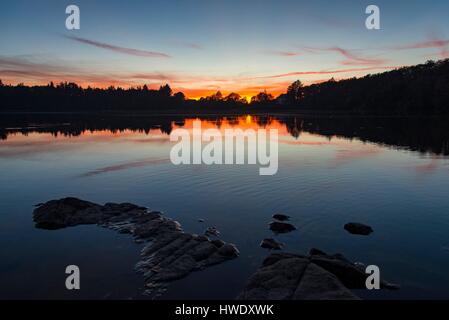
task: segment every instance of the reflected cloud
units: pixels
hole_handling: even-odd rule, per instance
[[[157,165],[167,163],[169,162],[169,159],[146,159],[148,160],[143,160],[116,165],[108,166],[96,169],[85,173],[80,175],[80,177],[88,177],[106,173],[111,172],[120,171],[132,168],[136,168],[148,166],[153,165]]]
[[[384,152],[380,148],[370,147],[366,149],[365,148],[361,149],[340,149],[336,151],[335,158],[331,162],[331,167],[338,167],[349,163],[358,160],[368,159],[376,156]]]

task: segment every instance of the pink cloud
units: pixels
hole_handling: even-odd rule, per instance
[[[258,77],[259,79],[264,78],[278,78],[295,76],[308,75],[322,75],[324,74],[329,75],[342,73],[359,72],[378,70],[389,70],[399,68],[399,66],[380,66],[378,67],[373,67],[357,68],[341,69],[331,70],[311,71],[307,71],[293,72],[275,75],[260,77]]]
[[[388,62],[388,60],[384,59],[370,57],[366,57],[358,55],[353,52],[355,50],[350,50],[335,46],[336,47],[324,48],[319,48],[305,47],[304,50],[309,53],[314,54],[324,51],[327,52],[334,52],[338,53],[346,59],[340,62],[344,65],[372,65],[370,66],[380,65],[384,64]]]
[[[270,51],[265,51],[266,54],[279,56],[290,57],[297,56],[301,54],[297,52],[285,51],[269,50]]]
[[[393,49],[402,50],[411,49],[415,49],[436,48],[443,48],[449,45],[449,40],[436,39],[434,40],[425,41],[399,46],[393,47]]]
[[[438,49],[439,51],[439,56],[444,59],[449,57],[449,48],[448,50],[449,43],[449,39],[434,38],[429,40],[398,46],[393,47],[390,49],[397,50],[402,50],[425,49]]]

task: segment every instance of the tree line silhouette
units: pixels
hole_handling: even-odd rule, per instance
[[[427,63],[409,67],[405,67],[382,73],[337,81],[333,79],[322,83],[304,86],[300,80],[295,81],[287,88],[286,93],[276,97],[265,91],[253,96],[249,102],[237,93],[231,93],[225,96],[220,91],[198,100],[188,100],[182,92],[174,93],[168,84],[161,86],[158,90],[149,89],[147,85],[125,89],[120,87],[98,88],[83,88],[76,84],[67,82],[56,84],[52,82],[45,86],[5,85],[0,79],[0,111],[122,111],[146,111],[187,110],[191,112],[203,110],[226,111],[232,110],[257,111],[286,111],[329,112],[367,115],[372,114],[395,115],[434,115],[449,114],[449,59],[437,61],[428,61]]]

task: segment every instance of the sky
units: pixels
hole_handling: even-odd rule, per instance
[[[126,87],[148,84],[151,89],[167,83],[176,91],[183,91],[190,99],[208,95],[219,90],[224,93],[237,92],[246,98],[265,90],[275,95],[284,92],[290,83],[299,78],[306,85],[325,81],[333,77],[337,80],[390,70],[395,68],[449,57],[449,0],[424,1],[350,0],[329,1],[245,0],[192,0],[176,1],[158,0],[110,1],[74,0],[69,1],[53,0],[28,1],[16,0],[0,2],[0,79],[7,84],[24,83],[30,85],[66,81],[75,82],[83,86],[107,87],[111,85]],[[67,30],[65,25],[67,5],[76,4],[80,9],[80,30]],[[365,27],[366,7],[373,4],[380,8],[380,30],[369,30]]]

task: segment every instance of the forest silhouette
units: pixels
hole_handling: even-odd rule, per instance
[[[219,91],[212,95],[196,100],[187,99],[182,91],[174,93],[168,84],[160,86],[159,90],[151,89],[146,85],[126,89],[118,87],[100,88],[83,88],[75,83],[51,83],[41,86],[7,85],[0,81],[0,111],[70,112],[114,111],[175,112],[184,111],[192,113],[208,111],[219,112],[266,112],[274,111],[315,112],[338,113],[365,115],[449,115],[449,58],[435,62],[431,61],[415,66],[405,67],[382,73],[337,81],[333,79],[321,83],[305,86],[298,80],[292,83],[282,95],[276,97],[265,91],[253,96],[249,102],[237,93],[231,93],[225,96]]]

